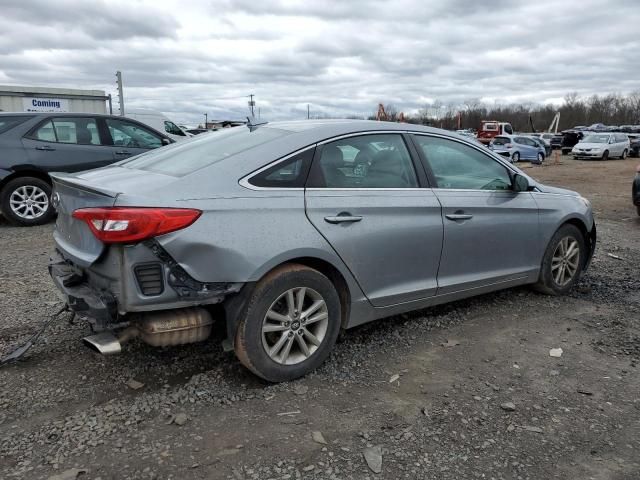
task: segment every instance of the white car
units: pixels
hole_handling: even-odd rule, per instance
[[[175,141],[180,141],[192,137],[193,135],[187,132],[172,121],[161,112],[153,110],[143,109],[126,109],[126,117],[131,118],[147,125],[159,131],[164,133]]]
[[[622,133],[589,133],[579,143],[574,146],[571,152],[572,156],[577,159],[595,158],[605,160],[611,157],[618,157],[622,159],[626,158],[630,148],[630,142],[628,136]]]

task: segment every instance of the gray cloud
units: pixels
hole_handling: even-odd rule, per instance
[[[319,2],[263,0],[227,0],[118,2],[67,0],[4,0],[0,20],[0,82],[10,84],[98,88],[114,94],[114,70],[123,70],[127,105],[162,110],[184,123],[201,121],[204,111],[212,117],[246,116],[246,95],[255,93],[263,116],[275,119],[304,117],[308,102],[314,114],[338,116],[373,113],[378,102],[394,103],[399,110],[412,111],[435,99],[456,105],[471,97],[503,102],[519,101],[544,102],[575,91],[582,95],[637,90],[636,67],[640,44],[633,27],[640,19],[636,1],[611,1],[605,6],[593,0],[519,2],[493,1],[490,6],[477,0],[451,1],[398,0],[393,2],[356,0]]]

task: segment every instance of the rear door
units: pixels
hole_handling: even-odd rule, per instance
[[[35,165],[47,171],[56,171],[75,172],[104,166],[114,162],[110,146],[104,145],[104,140],[100,135],[96,118],[92,117],[58,117],[52,116],[40,123],[22,139],[22,143],[28,154],[30,161]]]
[[[480,287],[496,283],[523,278],[533,274],[538,270],[542,252],[539,238],[538,209],[531,193],[512,191],[510,174],[507,167],[480,149],[453,139],[434,136],[414,135],[415,142],[427,165],[435,193],[442,205],[444,228],[444,240],[438,278],[438,294],[446,294]]]
[[[523,160],[533,160],[537,158],[538,148],[534,142],[528,138],[524,137],[515,137],[514,141],[519,144],[519,150],[521,151]]]
[[[405,138],[399,133],[371,133],[346,137],[322,144],[317,148],[305,194],[307,216],[316,229],[325,237],[350,270],[373,305],[384,306],[430,297],[435,294],[443,231],[440,203],[427,184],[424,169],[416,169]]]
[[[111,151],[114,161],[124,160],[129,157],[140,154],[164,145],[163,141],[163,137],[156,132],[138,123],[126,119],[112,118],[108,117],[104,119],[108,136],[110,137]]]

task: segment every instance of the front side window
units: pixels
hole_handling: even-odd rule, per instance
[[[470,146],[450,140],[435,137],[415,136],[418,145],[424,153],[435,178],[437,187],[449,189],[498,190],[511,190],[511,179],[507,168],[487,155]]]
[[[160,147],[163,145],[161,137],[151,132],[145,128],[137,124],[124,120],[107,118],[106,123],[114,144],[116,146],[136,148],[152,149]]]
[[[167,133],[179,136],[185,136],[185,133],[177,126],[172,122],[170,121],[164,121],[164,126]]]
[[[408,150],[400,134],[373,134],[345,138],[323,145],[319,157],[314,163],[313,169],[308,186],[320,188],[414,188],[418,187],[417,177]]]
[[[101,143],[95,118],[83,117],[74,118],[70,117],[58,117],[46,122],[38,127],[28,137],[38,140],[61,143],[84,145],[100,145]]]

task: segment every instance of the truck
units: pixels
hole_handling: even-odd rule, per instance
[[[486,145],[488,145],[494,137],[505,134],[509,135],[513,135],[513,129],[509,122],[500,122],[496,120],[482,120],[477,135],[477,140]]]

